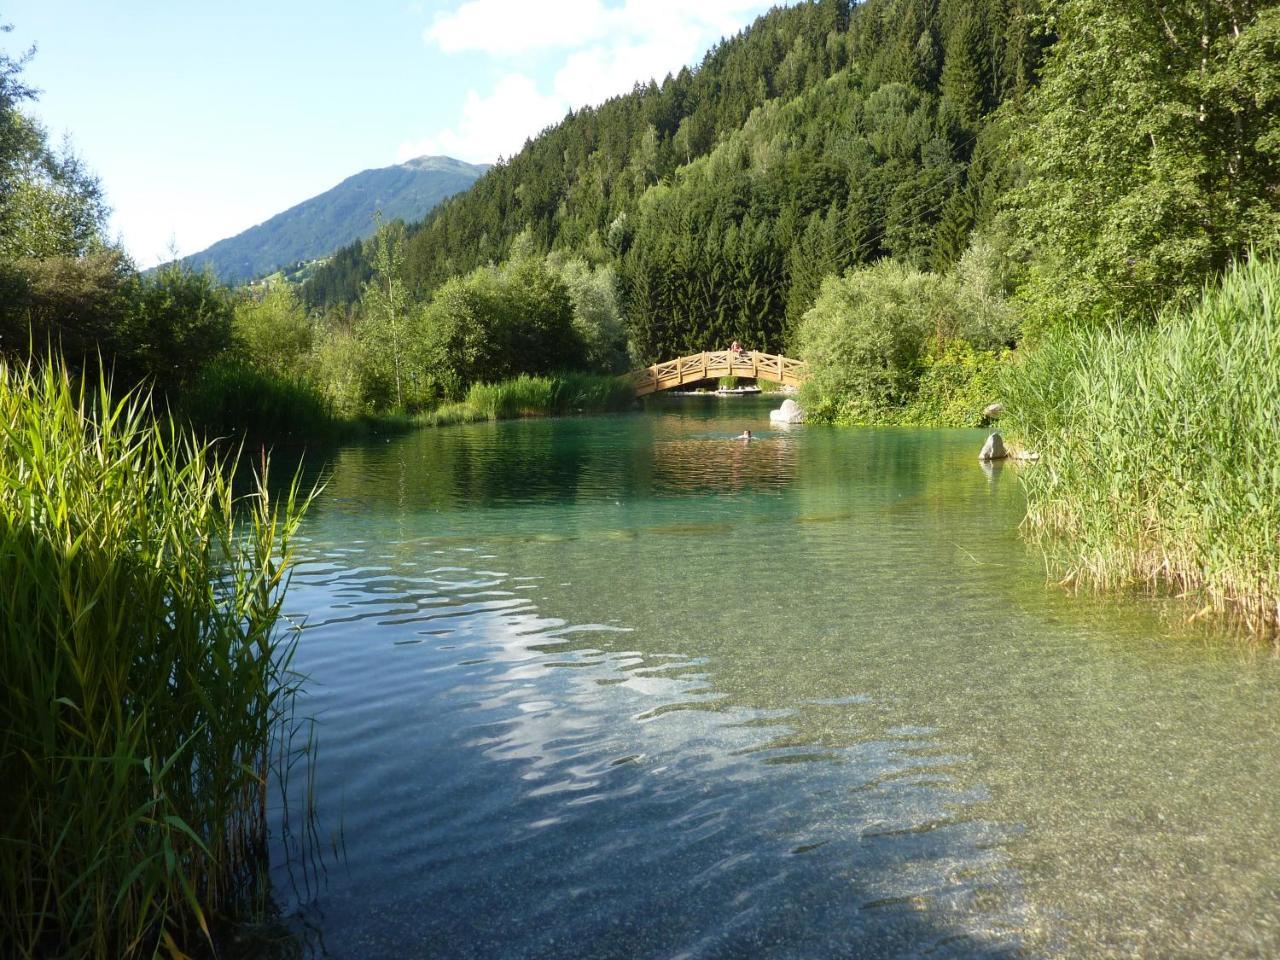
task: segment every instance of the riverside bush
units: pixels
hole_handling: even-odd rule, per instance
[[[950,340],[939,349],[930,350],[923,359],[917,391],[911,402],[895,417],[895,422],[905,425],[975,427],[983,424],[982,411],[998,397],[999,391],[998,383],[1000,370],[1012,355],[1010,351],[978,350],[964,340]]]
[[[64,367],[52,363],[41,369],[0,365],[0,677],[0,956],[123,958],[200,950],[216,931],[214,920],[260,905],[265,895],[266,798],[272,731],[290,711],[298,680],[289,668],[295,640],[277,628],[292,563],[292,539],[306,504],[293,487],[279,502],[268,495],[264,467],[247,496],[232,494],[232,464],[173,427],[155,422],[138,394],[113,403],[104,386],[92,394],[74,387]]]
[[[919,425],[974,426],[983,408],[994,399],[995,370],[1008,353],[1004,346],[1016,334],[1016,321],[1004,300],[982,279],[983,266],[967,253],[955,275],[937,275],[888,260],[825,280],[815,306],[804,315],[796,336],[796,348],[809,367],[809,378],[802,388],[801,402],[812,420],[848,423],[909,423]]]
[[[1021,363],[1009,366],[1002,388],[1008,431],[1017,441],[1043,455],[1039,464],[1021,473],[1028,498],[1028,524],[1066,580],[1105,588],[1141,584],[1201,593],[1205,610],[1234,611],[1256,628],[1274,631],[1280,622],[1280,264],[1255,258],[1234,268],[1191,309],[1163,313],[1155,327],[1092,332],[1055,332]]]

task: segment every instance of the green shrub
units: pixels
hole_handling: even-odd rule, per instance
[[[801,391],[801,402],[811,419],[847,423],[902,423],[961,426],[974,424],[983,407],[994,400],[994,372],[1017,335],[1018,319],[1003,296],[1002,255],[978,241],[964,254],[954,273],[940,276],[887,260],[824,281],[817,303],[802,319],[795,338],[798,355],[808,363],[810,376]]]
[[[247,359],[256,367],[282,377],[297,379],[311,374],[308,362],[313,342],[313,329],[305,309],[292,286],[279,282],[263,292],[242,297],[234,308],[234,333]]]
[[[999,397],[999,371],[1012,355],[1010,351],[978,350],[965,341],[956,339],[930,350],[922,360],[922,369],[916,394],[896,418],[896,422],[906,425],[952,427],[976,427],[983,423],[982,411]]]
[[[419,344],[412,362],[442,399],[455,399],[477,382],[510,380],[523,375],[545,375],[557,369],[581,369],[586,363],[585,346],[574,325],[574,306],[564,282],[539,259],[521,259],[498,268],[481,268],[443,283],[418,319],[416,337]]]
[[[246,497],[232,494],[234,466],[180,432],[155,423],[136,394],[114,403],[105,391],[87,396],[73,387],[64,368],[51,364],[40,371],[0,365],[0,676],[0,952],[3,956],[124,958],[202,949],[215,920],[264,898],[267,771],[272,731],[289,710],[298,681],[289,666],[294,640],[277,626],[292,563],[291,541],[305,505],[292,489],[280,503],[269,497],[264,475]]]
[[[195,381],[207,364],[229,349],[232,343],[233,308],[229,291],[208,272],[196,272],[185,266],[175,264],[132,278],[126,286],[128,311],[116,339],[115,376],[129,387],[146,382],[162,395],[172,397]]]
[[[573,306],[573,326],[583,345],[583,358],[588,369],[601,373],[622,373],[628,369],[629,363],[626,335],[618,299],[618,279],[613,265],[604,265],[592,270],[582,258],[562,259],[553,254],[547,257],[548,266],[557,271],[568,290]]]
[[[310,364],[319,389],[324,394],[335,416],[347,421],[373,412],[367,383],[364,342],[348,328],[337,324],[321,327],[315,338]]]
[[[802,404],[816,418],[863,422],[883,419],[887,412],[906,404],[914,394],[926,341],[938,324],[944,281],[939,277],[887,260],[870,267],[851,271],[843,277],[826,279],[814,307],[805,314],[795,337],[800,356],[809,364],[810,377],[803,389]]]

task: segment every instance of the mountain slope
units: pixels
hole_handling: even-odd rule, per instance
[[[995,121],[1002,103],[1013,108],[1033,85],[1049,36],[1040,24],[1041,0],[804,0],[774,9],[709,51],[700,64],[570,115],[528,142],[521,151],[411,227],[404,272],[411,288],[422,299],[447,278],[508,257],[518,238],[535,253],[557,251],[614,268],[631,342],[639,358],[651,361],[737,340],[780,352],[797,321],[812,305],[824,278],[887,256],[915,266],[945,270],[963,255],[973,229],[988,222],[1009,175],[1002,125]],[[350,249],[318,269],[303,289],[309,304],[319,307],[355,300],[370,269],[363,251]]]
[[[184,262],[198,270],[208,265],[223,282],[236,283],[256,278],[293,262],[318,258],[374,232],[373,214],[379,210],[387,220],[399,218],[410,221],[422,218],[441,201],[468,188],[489,166],[474,165],[446,157],[421,157],[393,166],[366,170],[349,177],[336,186],[230,238],[219,241],[203,251],[184,258]]]

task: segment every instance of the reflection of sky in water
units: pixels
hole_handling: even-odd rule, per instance
[[[326,831],[341,825],[346,849],[310,911],[332,956],[581,957],[893,956],[1118,955],[1249,954],[1243,944],[1274,945],[1275,807],[1275,666],[1207,645],[1158,619],[1164,607],[1068,598],[1044,587],[1042,571],[1015,538],[1019,500],[1012,470],[985,475],[973,460],[981,436],[961,432],[792,430],[747,446],[717,439],[760,424],[763,408],[738,400],[644,416],[490,425],[435,431],[341,452],[307,534],[290,608],[308,611],[298,665],[313,677],[307,707],[320,715],[320,812]],[[1240,747],[1227,762],[1221,737]]]

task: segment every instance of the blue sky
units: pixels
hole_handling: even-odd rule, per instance
[[[114,212],[111,227],[142,268],[166,259],[172,243],[185,255],[253,225],[363,169],[439,152],[478,163],[516,152],[528,136],[561,118],[568,108],[595,103],[647,79],[699,61],[706,48],[743,27],[772,4],[740,0],[442,0],[428,3],[267,0],[192,3],[187,0],[16,0],[3,13],[14,32],[0,37],[10,54],[35,43],[38,49],[25,78],[43,92],[30,109],[58,140],[64,133],[102,181]]]

